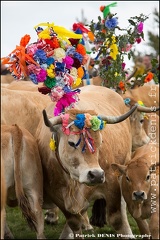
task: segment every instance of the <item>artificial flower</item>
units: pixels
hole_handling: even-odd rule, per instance
[[[117,56],[117,55],[119,52],[118,53],[118,48],[116,44],[112,44],[110,47],[110,55],[112,58],[112,59],[116,60]]]
[[[51,88],[55,87],[56,83],[56,79],[54,78],[50,78],[52,77],[47,76],[47,78],[44,82],[45,86],[46,86],[51,89]]]
[[[66,56],[63,60],[63,61],[65,64],[67,69],[71,69],[74,62],[73,58],[69,57],[71,56]]]
[[[118,19],[116,18],[112,18],[105,21],[105,26],[109,29],[114,29],[118,24]]]
[[[47,71],[47,76],[51,77],[49,78],[54,78],[55,76],[55,74],[52,68],[49,68],[45,71]]]
[[[84,46],[82,44],[78,44],[76,48],[76,51],[80,54],[84,56],[86,54],[86,50]]]
[[[29,75],[29,77],[34,84],[38,84],[37,78],[36,74],[33,73]]]
[[[148,73],[144,80],[145,83],[150,82],[153,78],[154,74],[152,72],[148,72]]]
[[[50,45],[51,48],[54,49],[61,47],[60,46],[59,42],[55,36],[53,39],[45,39],[45,42]]]
[[[136,38],[136,42],[139,44],[141,42],[141,38]]]
[[[33,57],[35,61],[36,61],[40,64],[42,64],[46,62],[47,58],[45,51],[41,49],[38,49],[35,53]]]
[[[92,126],[91,122],[92,116],[90,114],[86,113],[85,114],[85,126],[86,128],[90,128]]]
[[[91,123],[92,124],[91,127],[92,130],[95,131],[99,130],[101,124],[101,120],[97,118],[99,117],[95,116],[92,116]]]
[[[70,75],[73,77],[74,81],[77,79],[77,69],[74,67],[72,67],[70,71]]]
[[[80,63],[81,64],[83,60],[83,56],[77,52],[76,51],[73,55],[73,57],[78,59]]]
[[[85,116],[84,114],[77,114],[76,116],[76,120],[74,120],[74,125],[80,129],[83,129],[84,128]]]
[[[81,65],[81,64],[79,60],[77,59],[79,58],[74,58],[73,56],[74,63],[73,61],[72,67],[76,68],[77,70]]]
[[[56,60],[60,62],[62,62],[62,60],[65,56],[65,50],[61,48],[57,48],[53,50],[55,51],[54,52],[53,56],[55,59]]]
[[[143,22],[140,22],[137,27],[138,33],[142,33],[143,29]]]
[[[84,75],[84,71],[82,67],[79,67],[77,70],[77,74],[79,78],[82,78]]]
[[[46,78],[47,74],[46,70],[43,69],[42,68],[37,76],[37,81],[40,82],[44,82]]]
[[[56,101],[56,102],[61,99],[64,94],[64,90],[61,88],[63,87],[57,86],[51,89],[51,91],[50,96],[52,100],[52,101]]]
[[[120,81],[119,83],[119,87],[123,92],[125,90],[125,86],[124,82]]]

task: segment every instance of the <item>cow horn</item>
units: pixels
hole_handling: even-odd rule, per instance
[[[137,109],[139,112],[143,112],[148,113],[155,112],[160,110],[160,107],[154,107],[156,106],[152,107],[138,106]]]
[[[138,105],[134,105],[128,112],[122,115],[117,117],[118,116],[106,116],[100,115],[100,116],[102,119],[103,120],[107,122],[109,124],[113,124],[118,123],[123,121],[127,118],[136,110],[137,106]]]
[[[58,116],[51,118],[53,120],[49,120],[47,115],[46,110],[43,110],[43,117],[45,125],[51,129],[52,129],[52,127],[58,124],[61,124],[62,122],[62,120],[60,116]]]

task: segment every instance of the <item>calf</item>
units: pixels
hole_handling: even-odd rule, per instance
[[[113,169],[118,175],[122,175],[122,178],[120,178],[122,194],[127,204],[128,209],[130,213],[137,223],[141,234],[145,236],[147,235],[151,235],[152,239],[159,239],[159,178],[158,167],[159,163],[159,145],[155,145],[150,142],[136,150],[134,153],[131,161],[125,165],[120,165],[115,163],[111,165]],[[147,219],[150,219],[148,225]]]
[[[44,222],[43,213],[41,208],[43,200],[43,179],[41,162],[38,150],[37,144],[33,136],[26,129],[18,127],[16,124],[11,126],[7,125],[1,125],[1,143],[2,161],[4,165],[5,169],[5,177],[7,193],[7,205],[11,207],[19,206],[25,219],[30,227],[35,230],[37,235],[37,239],[45,239],[43,232],[44,228]]]

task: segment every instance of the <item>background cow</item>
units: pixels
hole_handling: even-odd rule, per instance
[[[127,204],[128,209],[130,213],[137,223],[140,231],[141,235],[147,234],[148,236],[151,234],[152,239],[159,239],[159,172],[156,168],[157,164],[159,167],[159,144],[154,144],[150,142],[136,150],[133,155],[132,160],[128,163],[126,165],[112,164],[112,168],[116,171],[122,176],[121,189],[122,187],[122,193]],[[149,226],[148,228],[148,223],[146,219],[150,218]]]
[[[6,197],[7,193],[6,188],[5,176],[4,167],[4,163],[2,159],[2,152],[1,154],[1,239],[4,239],[4,234],[5,224],[6,214],[5,210],[6,202]]]
[[[37,144],[34,138],[29,132],[29,131],[23,128],[19,128],[16,124],[12,126],[6,125],[1,125],[1,145],[2,159],[5,169],[5,179],[7,191],[7,205],[12,207],[19,206],[29,226],[36,231],[37,239],[45,239],[43,232],[44,230],[44,219],[42,210],[43,196],[43,176],[41,162],[38,150]]]

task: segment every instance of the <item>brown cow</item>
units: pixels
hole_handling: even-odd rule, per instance
[[[42,95],[41,93],[37,92],[17,90],[10,90],[2,87],[1,92],[1,123],[11,125],[16,123],[20,126],[25,128],[30,131],[30,133],[34,135],[36,131],[38,124],[42,114],[41,113],[43,109],[47,106],[49,101],[50,101],[50,97],[48,96]]]
[[[37,144],[34,137],[30,134],[28,130],[18,127],[16,124],[11,126],[7,125],[1,125],[1,145],[2,159],[5,169],[5,177],[7,192],[7,205],[12,207],[19,206],[29,226],[36,231],[37,239],[45,239],[43,232],[44,230],[44,218],[42,210],[43,196],[43,178],[42,167],[38,149]]]
[[[123,120],[132,113],[130,112],[126,115],[126,108],[123,100],[118,94],[111,90],[103,87],[87,86],[81,89],[80,100],[74,109],[68,110],[69,124],[75,119],[77,113],[89,113],[88,117],[96,116],[98,112],[107,122],[106,127],[101,131],[97,131],[89,130],[90,134],[87,133],[82,136],[78,134],[80,130],[72,123],[69,128],[71,132],[78,133],[67,135],[61,129],[68,131],[62,124],[62,118],[59,116],[48,119],[44,111],[44,115],[45,125],[42,118],[37,129],[36,136],[42,161],[42,165],[44,174],[44,201],[43,208],[46,209],[52,208],[53,203],[57,205],[65,215],[67,221],[60,237],[62,239],[68,239],[73,230],[75,237],[80,237],[83,221],[83,217],[87,210],[91,201],[98,198],[105,198],[107,203],[107,210],[109,222],[117,233],[132,234],[127,218],[124,206],[121,207],[121,196],[119,184],[111,169],[110,164],[114,162],[120,163],[125,162],[130,159],[131,155],[132,141],[130,131],[130,124],[129,119]],[[83,152],[84,146],[83,137],[87,143],[86,137],[90,135],[94,142],[94,154],[87,149]],[[56,142],[56,150],[52,151],[49,147],[49,143],[54,134]],[[52,104],[46,108],[48,117],[52,115],[54,104]],[[124,117],[115,117],[122,115]],[[111,123],[118,123],[116,124],[109,124]],[[45,124],[49,127],[48,129]],[[51,135],[50,128],[52,132]],[[134,111],[135,109],[130,110]]]
[[[159,145],[154,144],[151,142],[136,150],[133,155],[132,160],[128,163],[126,165],[112,164],[112,168],[120,174],[122,175],[121,184],[122,193],[127,204],[128,209],[130,213],[137,223],[141,234],[145,237],[147,235],[151,235],[152,239],[159,239],[159,174],[156,169],[156,165],[159,165]],[[148,222],[145,220],[149,218],[149,228],[148,226]]]

